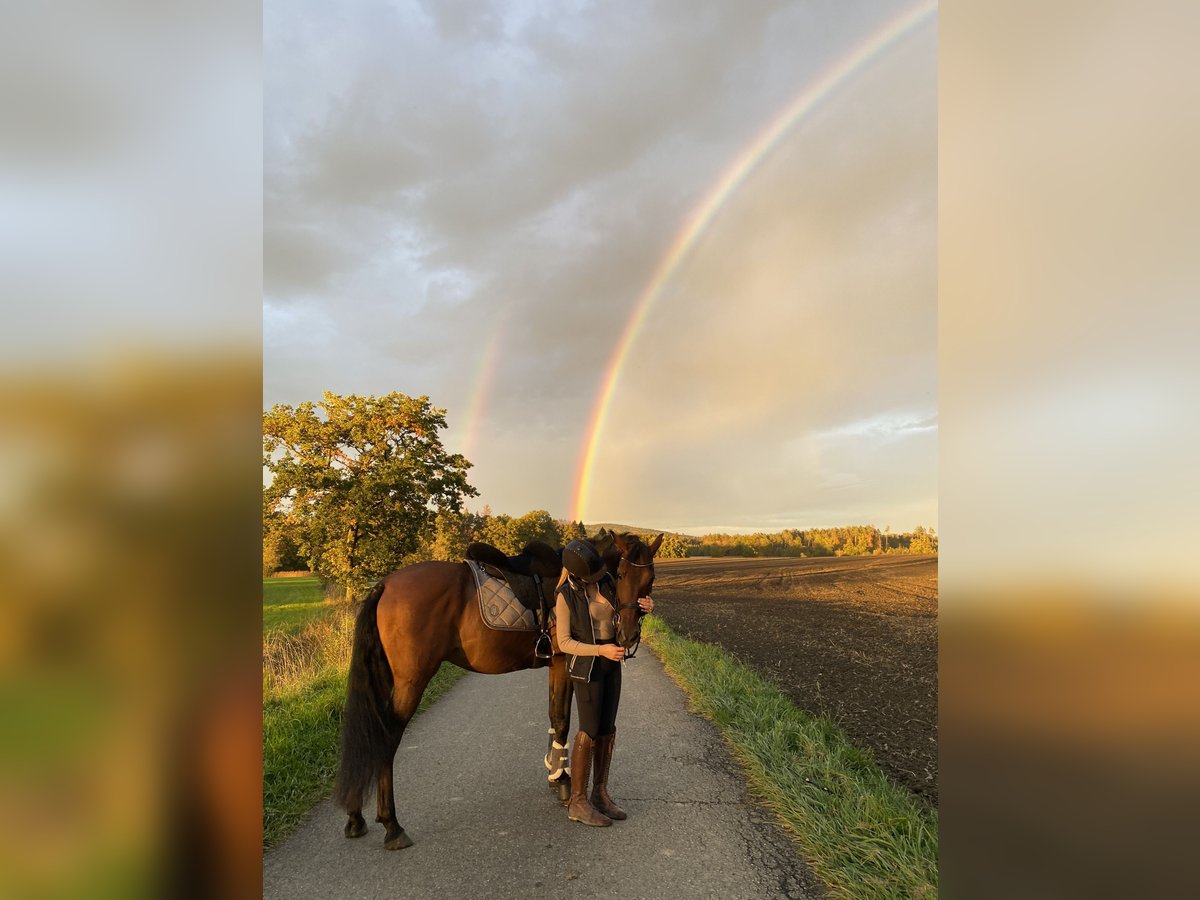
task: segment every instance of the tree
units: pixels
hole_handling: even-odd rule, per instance
[[[533,510],[513,520],[510,524],[510,537],[514,545],[513,554],[518,553],[531,541],[540,541],[552,547],[557,548],[562,546],[562,534],[556,521],[544,510]]]
[[[909,552],[914,553],[932,553],[936,552],[936,545],[932,537],[926,530],[924,526],[918,526],[916,530],[909,546]]]
[[[429,549],[430,558],[438,560],[459,561],[465,558],[466,548],[483,534],[484,517],[465,512],[453,511],[444,511],[437,514],[434,526],[434,534]]]
[[[677,535],[671,534],[665,537],[659,550],[656,555],[661,558],[682,558],[686,556],[689,544],[686,540]]]
[[[297,542],[281,528],[273,528],[265,522],[263,536],[263,577],[278,571],[293,571],[302,570],[307,567],[307,562],[301,557]]]
[[[530,541],[541,541],[553,547],[561,546],[563,537],[558,524],[546,510],[534,510],[516,518],[501,514],[487,518],[483,525],[481,539],[492,545],[509,555],[517,555]]]
[[[508,555],[515,555],[520,548],[512,549],[514,543],[512,539],[510,526],[513,518],[506,514],[485,515],[479,540],[492,545]]]
[[[315,573],[341,586],[350,597],[390,571],[432,539],[437,513],[459,512],[464,498],[478,493],[466,480],[467,459],[444,450],[438,432],[446,427],[445,410],[432,407],[427,396],[412,398],[397,392],[378,397],[341,396],[326,391],[320,403],[304,402],[297,406],[277,405],[263,416],[263,464],[274,477],[264,491],[265,508],[283,518]]]

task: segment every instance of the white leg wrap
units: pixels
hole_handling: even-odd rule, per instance
[[[551,746],[546,755],[544,763],[548,771],[548,781],[557,781],[565,774],[569,776],[570,768],[567,762],[569,757],[567,746],[552,739]]]

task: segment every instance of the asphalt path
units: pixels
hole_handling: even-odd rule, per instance
[[[569,822],[565,809],[548,788],[542,760],[547,744],[547,673],[540,669],[500,676],[466,675],[435,705],[412,722],[397,753],[394,780],[399,820],[416,845],[398,852],[383,849],[383,826],[373,823],[374,797],[363,810],[372,829],[365,837],[349,840],[341,835],[346,816],[327,799],[318,805],[284,843],[264,856],[264,897],[291,900],[307,898],[553,898],[565,897],[680,898],[817,898],[824,893],[770,813],[748,796],[739,768],[712,724],[687,712],[685,697],[646,646],[626,666],[609,790],[630,818],[603,829]]]

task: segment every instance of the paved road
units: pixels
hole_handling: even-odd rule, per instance
[[[648,647],[626,665],[610,789],[630,818],[605,829],[569,822],[564,808],[547,788],[542,760],[547,734],[545,671],[527,671],[504,676],[466,675],[439,703],[413,721],[397,754],[395,782],[399,819],[416,846],[398,852],[382,849],[383,827],[372,822],[368,836],[352,841],[341,836],[345,816],[327,800],[320,804],[285,843],[265,856],[264,897],[291,900],[307,898],[539,898],[580,897],[665,898],[781,898],[822,896],[821,888],[767,813],[747,796],[738,768],[712,724],[687,712],[684,698]]]

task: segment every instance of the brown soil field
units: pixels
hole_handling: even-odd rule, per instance
[[[656,560],[655,610],[676,632],[696,640],[718,644],[777,686],[802,710],[831,716],[856,746],[871,749],[878,764],[893,779],[935,808],[938,801],[938,708],[937,555],[870,557]]]

